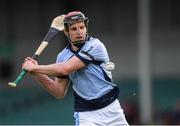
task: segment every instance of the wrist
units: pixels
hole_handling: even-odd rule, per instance
[[[35,65],[32,70],[32,72],[37,72],[38,66],[39,65]]]

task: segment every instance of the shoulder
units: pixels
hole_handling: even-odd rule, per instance
[[[93,38],[91,37],[85,44],[78,53],[79,57],[83,57],[84,59],[91,60],[105,61],[108,60],[108,54],[106,48],[102,42],[98,39],[97,38]]]
[[[69,49],[70,48],[66,47],[60,52],[59,52],[58,56],[57,54],[56,62],[60,62],[64,61],[64,58],[67,57],[68,57],[69,53]]]
[[[105,48],[104,44],[97,38],[91,37],[89,39],[83,47],[83,51],[84,49],[88,51],[89,50],[94,49],[98,47],[99,48]]]
[[[66,47],[60,52],[59,53],[57,56],[57,57],[61,57],[60,56],[65,54],[68,50],[68,48]]]
[[[88,42],[95,45],[102,44],[103,44],[98,38],[90,37],[89,41]]]

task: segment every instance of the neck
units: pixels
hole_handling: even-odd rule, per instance
[[[72,44],[71,43],[72,50],[76,52],[79,48],[75,46]]]

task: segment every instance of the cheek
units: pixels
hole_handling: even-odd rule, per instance
[[[87,31],[85,29],[83,32],[83,36],[86,36]]]
[[[85,29],[84,31],[85,35],[87,33],[87,29]]]
[[[69,34],[70,39],[73,41],[75,37],[75,34],[71,34],[73,33]]]

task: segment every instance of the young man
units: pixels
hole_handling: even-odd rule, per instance
[[[64,32],[68,39],[68,46],[63,49],[58,55],[57,58],[56,63],[48,65],[38,65],[37,61],[36,61],[29,57],[26,58],[22,68],[30,72],[40,83],[48,92],[57,98],[64,98],[68,89],[69,85],[69,79],[72,83],[72,85],[74,92],[74,97],[75,101],[74,106],[75,111],[74,113],[75,121],[75,125],[128,125],[125,116],[117,98],[119,94],[119,89],[112,81],[111,69],[106,66],[110,62],[107,51],[103,43],[97,38],[89,37],[87,32],[88,26],[88,18],[84,16],[84,14],[79,11],[74,11],[67,14],[64,19]],[[55,80],[50,79],[48,76],[55,76]]]

